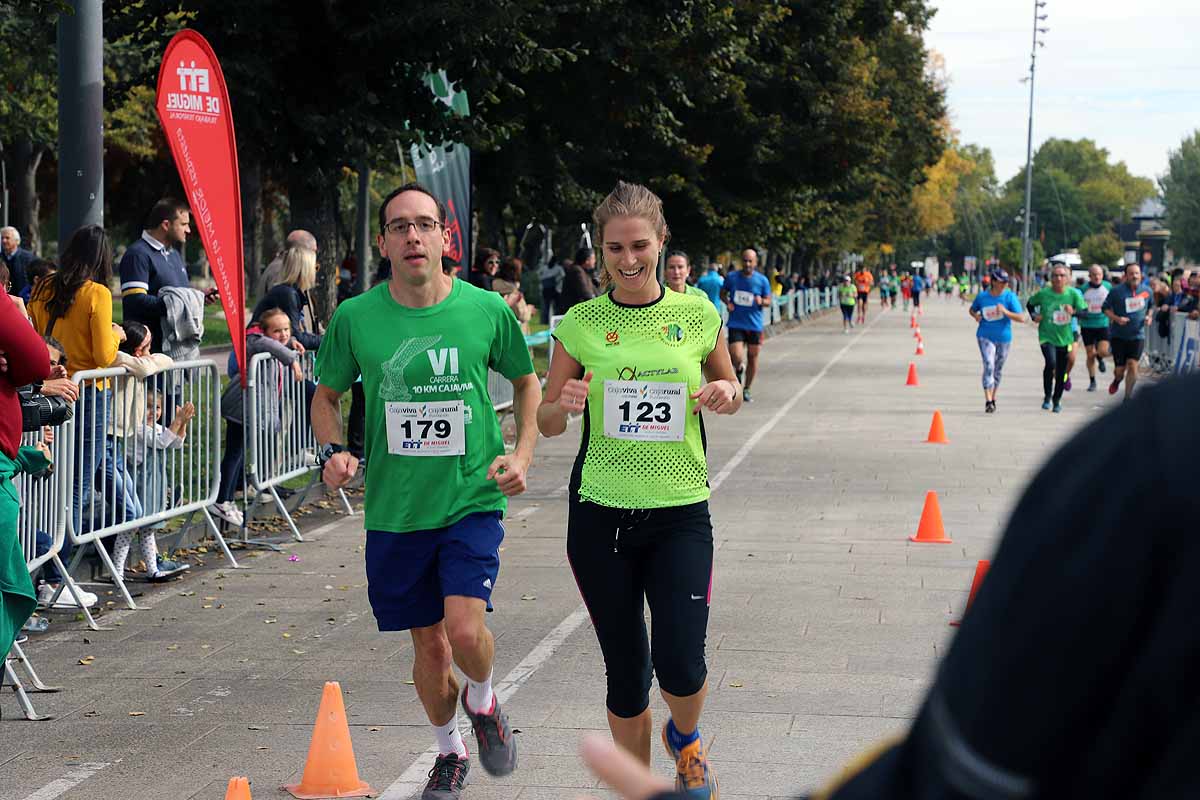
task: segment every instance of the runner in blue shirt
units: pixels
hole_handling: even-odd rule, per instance
[[[978,322],[977,339],[983,362],[982,384],[985,397],[985,413],[994,413],[996,409],[995,397],[1001,378],[1002,369],[1011,347],[1013,321],[1022,322],[1026,319],[1019,298],[1008,288],[1009,276],[1005,270],[998,268],[992,271],[990,287],[976,296],[969,309],[970,315]]]
[[[1128,264],[1122,282],[1111,290],[1104,301],[1103,310],[1110,322],[1111,347],[1114,361],[1114,378],[1109,387],[1109,394],[1116,393],[1123,379],[1128,378],[1125,389],[1125,400],[1130,398],[1138,377],[1138,363],[1142,355],[1145,342],[1145,330],[1153,317],[1148,313],[1153,304],[1153,293],[1143,285],[1141,269],[1138,264]]]
[[[718,309],[719,311],[722,307],[721,296],[721,291],[724,285],[724,279],[717,270],[715,265],[710,264],[704,273],[697,280],[696,286],[704,292]]]
[[[748,248],[742,254],[742,269],[726,276],[720,297],[727,305],[729,316],[727,323],[729,348],[732,361],[737,371],[738,381],[743,385],[743,402],[752,402],[750,388],[756,373],[758,355],[761,349],[763,326],[763,309],[772,303],[772,292],[769,280],[756,270],[758,259],[756,250]]]
[[[920,298],[922,293],[926,286],[926,281],[919,272],[913,276],[911,291],[914,309],[919,312],[920,308]]]

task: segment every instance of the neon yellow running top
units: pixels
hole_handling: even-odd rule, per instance
[[[721,326],[720,316],[709,299],[664,290],[656,302],[640,307],[616,304],[609,294],[572,306],[553,334],[574,359],[593,374],[585,411],[580,451],[571,478],[570,488],[582,499],[612,508],[639,509],[681,506],[702,501],[710,497],[702,418],[691,413],[695,403],[690,397],[704,382],[701,365],[715,346]]]

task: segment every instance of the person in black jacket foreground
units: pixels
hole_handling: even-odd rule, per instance
[[[1192,423],[1200,403],[1200,373],[1152,387],[1077,433],[1039,472],[1015,509],[986,578],[906,738],[882,745],[844,769],[831,786],[808,796],[815,800],[1064,800],[1075,798],[1200,798],[1200,772],[1195,765],[1200,724],[1193,681],[1200,668],[1200,592],[1196,591],[1200,558],[1200,495],[1195,484],[1200,428]],[[626,800],[684,800],[632,758],[605,741],[589,740],[583,746],[584,761]],[[729,787],[738,794],[762,793],[755,786]],[[1077,513],[1086,508],[1100,509],[1099,516]]]

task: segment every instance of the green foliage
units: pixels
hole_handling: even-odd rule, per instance
[[[1167,222],[1171,232],[1171,244],[1177,253],[1200,261],[1200,129],[1183,140],[1179,148],[1170,152],[1167,172],[1160,180],[1168,217]]]
[[[22,138],[41,144],[53,144],[57,137],[57,67],[54,17],[41,14],[41,8],[20,7],[14,5],[0,5],[0,134],[7,143]],[[41,4],[50,7],[54,4]]]
[[[1011,270],[1019,270],[1022,265],[1022,240],[1018,237],[1010,237],[1000,242],[998,246],[998,257],[1005,268]],[[1039,240],[1032,239],[1032,255],[1031,266],[1032,270],[1037,271],[1041,266],[1046,257],[1044,248]]]
[[[1081,241],[1079,249],[1082,262],[1086,267],[1096,263],[1109,268],[1121,259],[1124,251],[1122,243],[1115,234],[1110,231],[1104,231],[1086,237]]]

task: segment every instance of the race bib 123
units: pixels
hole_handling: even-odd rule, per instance
[[[687,383],[625,381],[604,381],[604,435],[610,438],[643,441],[683,441],[685,432],[687,399]]]

